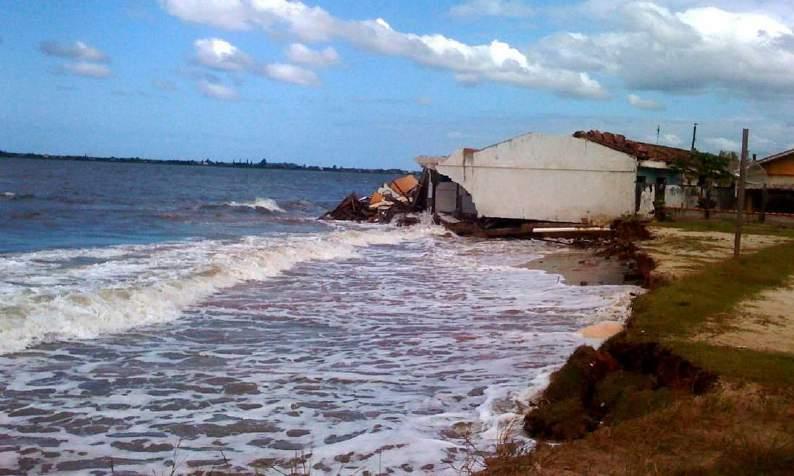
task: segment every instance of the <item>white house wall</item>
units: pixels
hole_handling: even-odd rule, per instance
[[[631,156],[583,139],[565,136],[548,136],[540,134],[527,134],[479,151],[459,150],[437,165],[437,171],[463,186],[471,195],[479,216],[571,222],[605,223],[623,215],[635,213],[635,185],[637,170],[636,160]]]

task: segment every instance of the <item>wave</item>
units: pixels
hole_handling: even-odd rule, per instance
[[[134,245],[92,250],[58,250],[0,257],[0,273],[8,278],[0,287],[0,354],[20,351],[38,343],[79,338],[92,338],[144,325],[166,322],[179,318],[184,310],[221,290],[246,281],[265,280],[306,261],[343,259],[356,256],[358,249],[374,245],[394,244],[434,233],[435,228],[415,227],[410,229],[351,229],[318,234],[275,238],[249,237],[233,242],[211,240],[155,245]],[[77,256],[102,258],[99,262],[82,259],[74,263]]]
[[[34,194],[19,194],[8,191],[0,192],[0,199],[11,200],[16,200],[29,199],[34,198]]]
[[[254,201],[242,202],[231,201],[224,204],[225,206],[234,207],[241,207],[272,212],[285,213],[285,210],[279,206],[279,205],[275,200],[267,198],[256,198]]]

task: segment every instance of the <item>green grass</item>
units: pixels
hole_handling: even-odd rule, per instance
[[[707,343],[687,341],[676,341],[668,344],[671,350],[685,357],[693,363],[702,367],[707,368],[723,377],[735,380],[746,380],[772,387],[791,388],[794,384],[794,355],[777,352],[766,352],[732,347],[711,345]]]
[[[631,340],[658,341],[672,348],[683,356],[718,374],[767,383],[782,382],[794,383],[794,356],[713,346],[705,342],[696,342],[688,339],[703,331],[707,322],[710,330],[729,330],[732,326],[732,311],[739,302],[751,298],[764,290],[784,285],[794,273],[794,243],[783,243],[743,256],[737,260],[731,259],[710,265],[701,271],[671,282],[635,300],[632,322],[626,337]]]
[[[690,220],[659,222],[654,223],[654,226],[674,228],[686,231],[707,232],[716,232],[735,233],[735,220],[731,219],[711,219],[709,220]],[[794,227],[786,226],[776,224],[746,223],[743,226],[743,233],[749,234],[779,236],[794,238]]]

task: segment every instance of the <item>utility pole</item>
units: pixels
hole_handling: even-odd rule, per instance
[[[748,151],[749,129],[745,128],[742,133],[742,147],[739,171],[738,196],[737,204],[736,223],[734,247],[734,258],[740,257],[741,245],[742,229],[744,214],[745,190],[746,174],[748,155]]]
[[[657,131],[656,145],[658,145],[660,140],[660,124],[659,126],[658,124],[656,133]]]
[[[692,143],[691,147],[691,151],[695,151],[696,138],[697,130],[698,123],[696,121],[693,125]]]

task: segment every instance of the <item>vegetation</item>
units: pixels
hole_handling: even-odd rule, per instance
[[[281,162],[270,162],[265,159],[259,161],[243,160],[229,162],[215,161],[208,159],[198,161],[194,160],[169,160],[151,159],[136,157],[100,157],[68,155],[55,155],[28,153],[21,153],[9,152],[0,150],[0,158],[16,158],[42,160],[59,160],[93,162],[109,162],[143,164],[162,164],[184,166],[206,166],[232,168],[295,170],[322,171],[356,173],[375,173],[397,175],[405,175],[413,172],[400,169],[366,168],[359,168],[341,167],[334,165],[329,167]]]
[[[732,177],[729,169],[732,157],[731,155],[722,153],[718,155],[695,150],[693,153],[673,161],[672,168],[680,172],[686,177],[696,181],[700,185],[711,183]]]
[[[704,232],[716,232],[733,233],[735,230],[735,219],[712,219],[708,220],[695,220],[673,221],[659,222],[655,226],[680,229],[685,231]],[[781,225],[757,223],[744,223],[742,228],[744,234],[757,235],[781,236],[794,238],[794,228]]]

